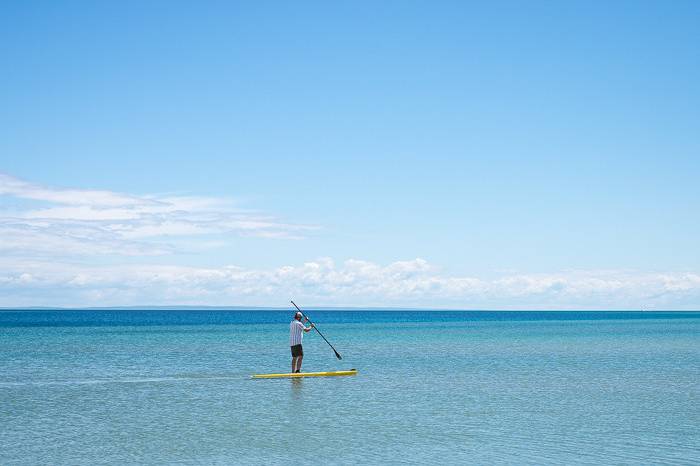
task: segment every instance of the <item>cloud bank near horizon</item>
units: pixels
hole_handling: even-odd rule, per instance
[[[0,307],[44,306],[219,305],[285,306],[291,296],[309,305],[380,307],[385,306],[478,309],[700,309],[700,273],[695,271],[571,270],[548,273],[503,273],[492,280],[477,276],[453,276],[420,258],[383,264],[357,258],[338,263],[329,257],[294,265],[258,269],[235,266],[193,267],[185,253],[217,247],[242,235],[274,239],[300,239],[318,227],[284,222],[267,215],[238,208],[232,199],[195,196],[137,195],[109,191],[46,187],[0,173],[0,272]],[[158,259],[168,255],[168,266]],[[221,257],[219,263],[236,262]]]
[[[309,305],[375,307],[379,306],[478,309],[695,309],[700,299],[700,273],[645,273],[630,271],[570,271],[548,274],[509,274],[490,280],[473,277],[451,277],[422,259],[395,262],[384,266],[369,261],[349,260],[338,265],[328,257],[298,265],[259,270],[230,266],[215,268],[155,265],[121,265],[106,267],[40,262],[9,263],[6,259],[0,274],[1,306],[56,306],[215,305],[285,306],[291,296]]]

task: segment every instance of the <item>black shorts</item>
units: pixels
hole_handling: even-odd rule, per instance
[[[296,345],[292,346],[291,347],[291,351],[292,357],[296,357],[303,356],[303,349],[301,344]]]

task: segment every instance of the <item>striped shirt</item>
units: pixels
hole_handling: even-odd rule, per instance
[[[290,346],[294,346],[297,345],[302,344],[303,335],[304,331],[303,331],[305,327],[303,323],[295,319],[295,320],[291,321],[290,326]]]

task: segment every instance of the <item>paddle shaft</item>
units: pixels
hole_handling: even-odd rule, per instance
[[[313,326],[313,327],[323,339],[333,350],[335,354],[338,359],[342,359],[341,355],[335,349],[325,337],[318,329],[308,317],[294,302],[295,301],[291,301],[291,302],[298,311],[302,313]]]

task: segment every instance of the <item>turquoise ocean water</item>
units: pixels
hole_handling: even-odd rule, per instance
[[[537,312],[310,311],[319,328],[343,356],[342,362],[314,331],[304,337],[304,371],[359,369],[359,376],[295,380],[250,380],[251,373],[289,372],[288,324],[293,312],[265,311],[0,311],[0,464],[648,464],[700,464],[700,313]]]

